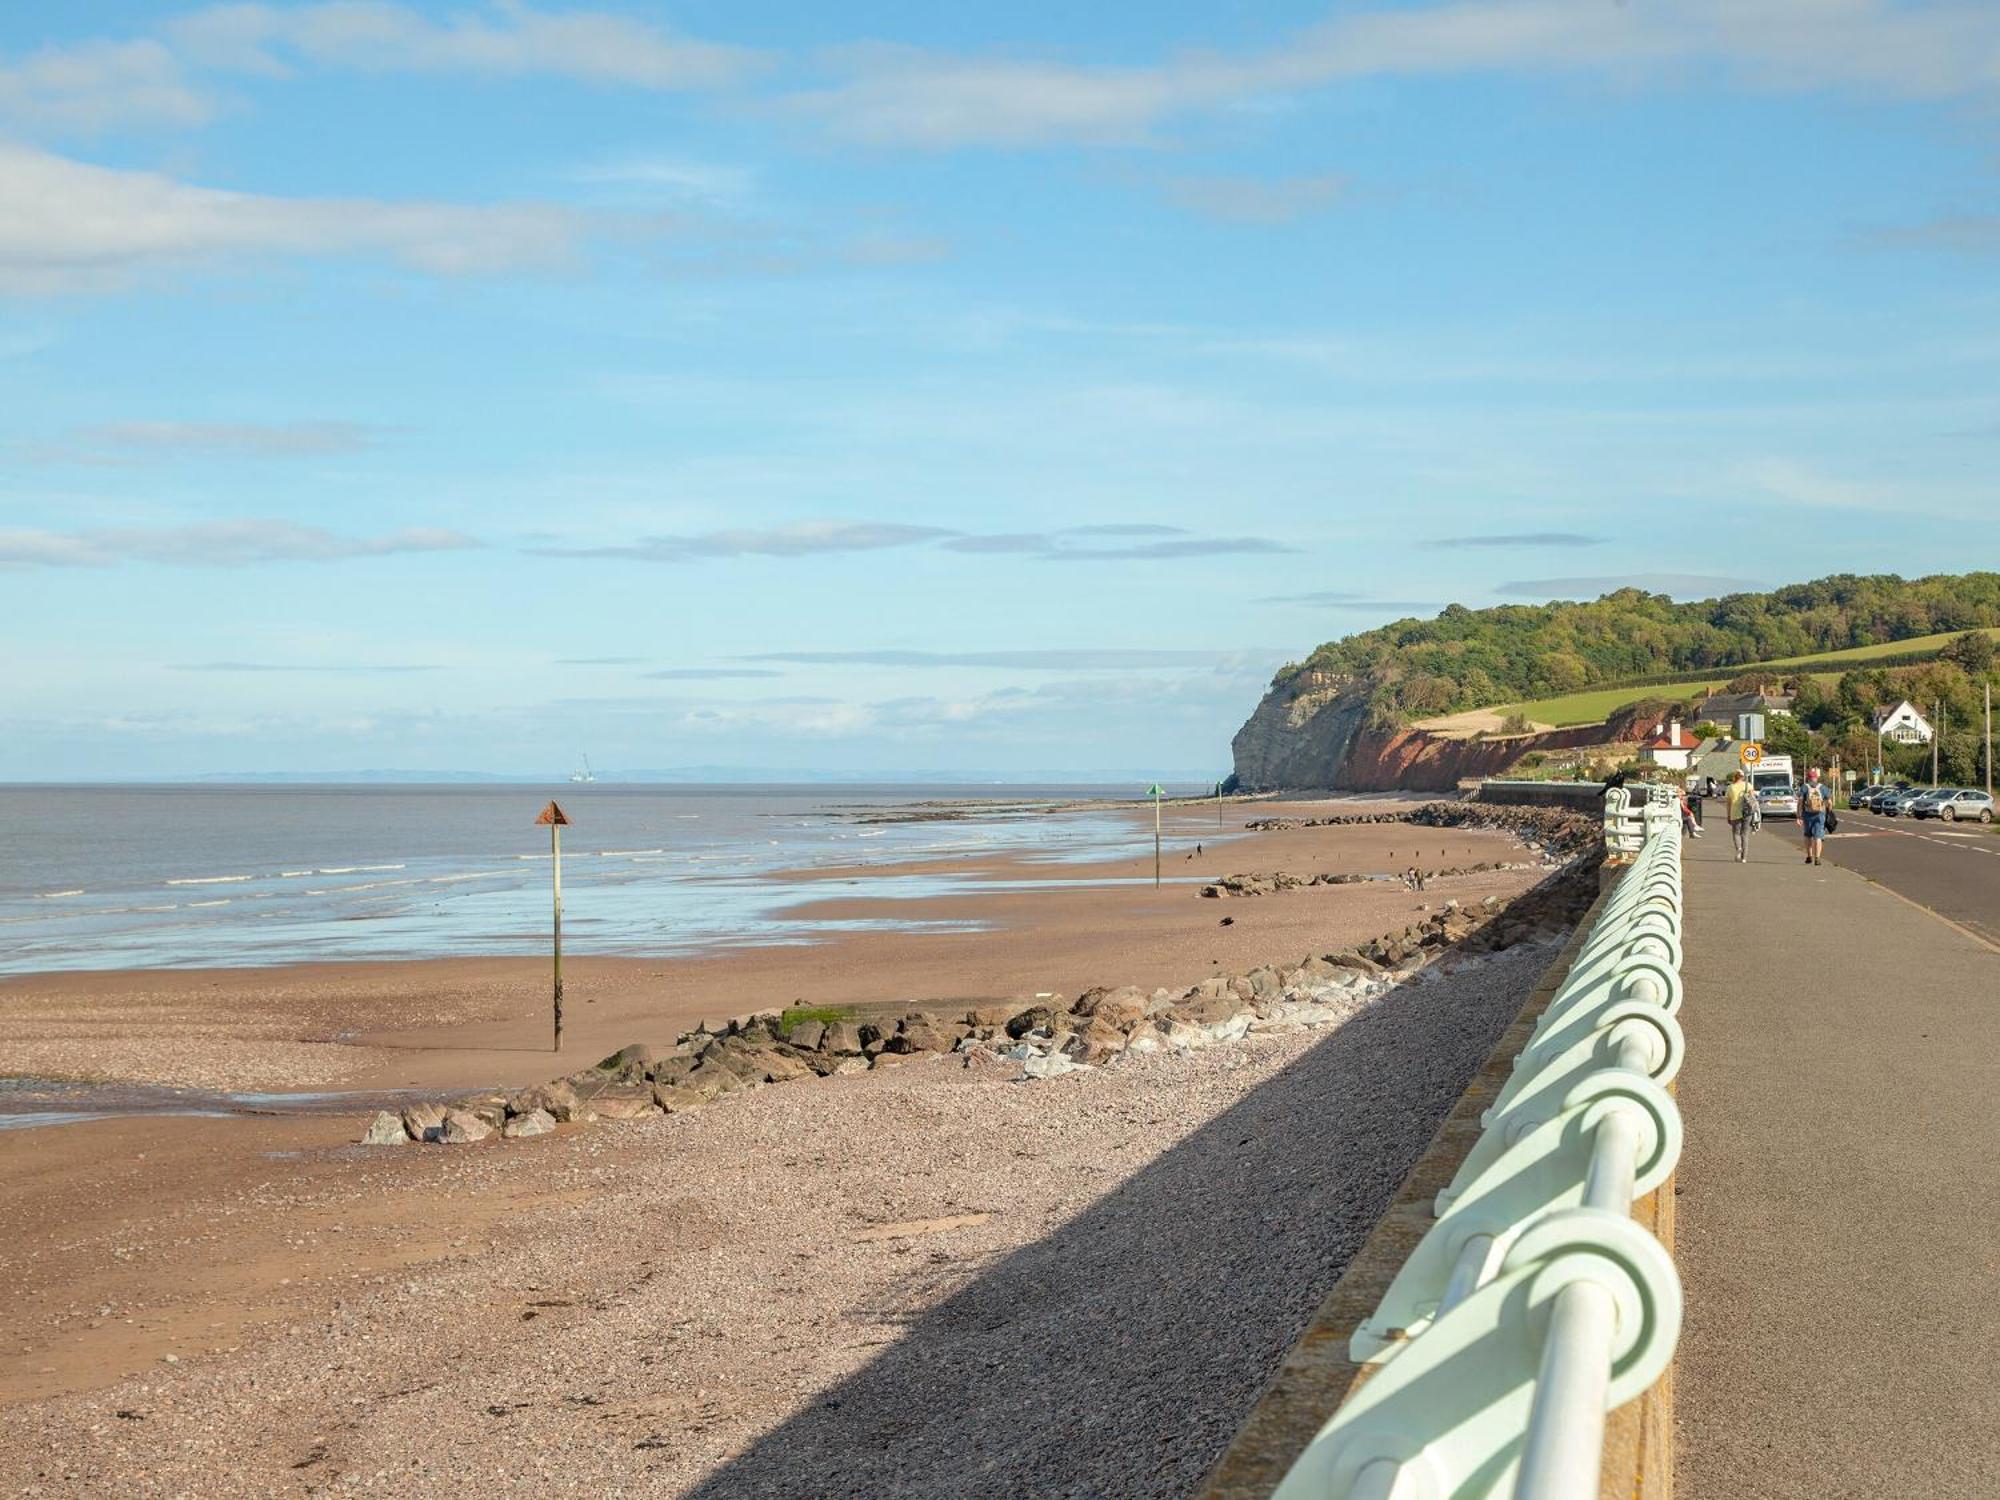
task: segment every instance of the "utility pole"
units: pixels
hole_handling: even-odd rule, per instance
[[[1939,786],[1939,753],[1944,731],[1943,704],[1934,700],[1934,714],[1936,721],[1933,730],[1932,744],[1933,748],[1933,790]]]
[[[1984,715],[1983,750],[1985,789],[1989,800],[1992,795],[1993,776],[1992,757],[1992,721],[1991,684],[1989,679],[1984,685]]]
[[[553,1028],[552,1051],[560,1052],[563,1027],[561,955],[561,921],[562,913],[560,829],[570,822],[557,803],[551,800],[536,820],[537,825],[549,826],[551,841],[553,891]]]

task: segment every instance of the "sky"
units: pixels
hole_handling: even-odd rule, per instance
[[[1437,607],[1590,596],[1629,583],[1689,599],[1834,573],[1991,568],[2000,536],[2000,5],[1879,0],[1460,0],[1456,3],[776,3],[80,3],[0,12],[0,780],[154,777],[240,771],[644,769],[1221,777],[1231,736],[1276,668],[1324,640]]]

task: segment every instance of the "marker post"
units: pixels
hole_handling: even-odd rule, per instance
[[[553,990],[552,1001],[553,1023],[552,1051],[559,1052],[562,1040],[563,1022],[563,991],[561,965],[561,929],[562,909],[560,829],[570,822],[557,803],[551,800],[535,821],[537,826],[549,826],[551,841],[553,896]]]

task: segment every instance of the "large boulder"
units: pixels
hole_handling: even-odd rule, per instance
[[[1027,1008],[1010,1017],[1005,1024],[1006,1034],[1011,1038],[1018,1039],[1032,1031],[1053,1029],[1058,1015],[1049,1005],[1038,1003]]]
[[[438,1139],[444,1144],[461,1145],[474,1143],[487,1139],[492,1133],[492,1129],[477,1116],[462,1110],[453,1109],[446,1112]]]
[[[525,1115],[540,1109],[559,1122],[566,1122],[575,1119],[582,1109],[575,1088],[565,1081],[557,1080],[518,1091],[508,1099],[507,1106],[509,1115]]]
[[[718,1062],[711,1063],[705,1059],[679,1081],[678,1086],[710,1100],[751,1086],[743,1074]]]
[[[436,1103],[418,1103],[406,1107],[402,1112],[402,1123],[410,1139],[423,1142],[435,1142],[441,1139],[446,1119],[446,1107]]]
[[[655,1083],[652,1090],[652,1099],[655,1106],[668,1114],[677,1114],[702,1107],[709,1102],[709,1097],[694,1089],[663,1083]]]
[[[820,1051],[837,1056],[859,1056],[862,1051],[862,1039],[860,1028],[850,1021],[835,1021],[826,1026],[819,1044]]]
[[[801,1021],[786,1032],[785,1039],[788,1044],[803,1051],[813,1051],[820,1048],[827,1029],[825,1023],[814,1021]]]
[[[1083,1030],[1070,1035],[1061,1048],[1062,1053],[1075,1062],[1088,1065],[1100,1063],[1124,1050],[1128,1043],[1127,1032],[1107,1018],[1101,1008]]]
[[[503,1136],[510,1139],[533,1137],[554,1132],[557,1122],[545,1111],[537,1109],[526,1114],[510,1117],[502,1128]]]
[[[623,1080],[642,1081],[656,1061],[655,1049],[646,1043],[633,1043],[608,1056],[596,1065],[596,1071]]]
[[[1004,1029],[1014,1016],[1041,1002],[1032,996],[976,1005],[968,1009],[965,1016],[966,1024],[979,1028]]]
[[[1074,1013],[1116,1027],[1129,1027],[1143,1018],[1147,1011],[1150,995],[1136,986],[1124,986],[1114,989],[1099,988],[1086,992],[1074,1008]]]
[[[507,1117],[507,1100],[505,1095],[496,1093],[473,1096],[457,1101],[452,1107],[476,1116],[491,1129],[500,1129]]]
[[[886,1051],[903,1053],[950,1051],[963,1031],[963,1027],[952,1028],[940,1023],[929,1015],[918,1013],[904,1018],[900,1023],[895,1034],[885,1044]]]
[[[601,1096],[590,1101],[590,1110],[600,1118],[610,1120],[634,1120],[650,1118],[659,1112],[650,1091],[643,1096],[621,1093]]]
[[[369,1124],[360,1140],[361,1145],[398,1145],[408,1143],[411,1138],[400,1115],[386,1111],[378,1111]]]

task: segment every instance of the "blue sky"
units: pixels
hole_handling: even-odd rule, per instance
[[[1839,572],[1994,566],[2000,441],[2000,6],[1855,0],[1474,0],[1437,4],[1064,5],[549,4],[10,7],[0,30],[0,778],[293,770],[730,766],[1021,774],[1139,768],[1220,776],[1230,735],[1274,667],[1324,639],[1439,605],[1586,596],[1629,580],[1688,597]]]

